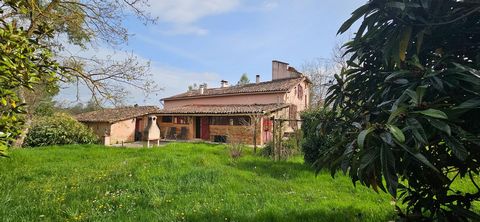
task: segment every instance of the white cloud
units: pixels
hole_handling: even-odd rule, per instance
[[[173,29],[165,32],[165,34],[187,34],[204,35],[209,32],[205,29],[200,27],[195,23],[205,17],[226,13],[231,11],[240,6],[240,0],[153,0],[149,2],[149,6],[146,10],[154,16],[158,17],[159,21],[175,25]]]
[[[272,10],[278,7],[279,5],[280,4],[276,1],[268,0],[270,1],[266,1],[263,3],[263,7],[261,7],[265,10]]]
[[[169,30],[161,31],[160,32],[161,34],[168,35],[187,35],[191,34],[201,36],[207,35],[208,34],[208,30],[203,28],[190,25],[181,25],[183,26],[178,25],[173,28]]]
[[[153,38],[147,35],[140,35],[140,34],[135,36],[135,38],[143,42],[152,47],[154,47],[158,49],[172,54],[195,62],[204,65],[206,65],[206,63],[202,57],[197,55],[186,49],[180,48],[175,46],[171,44],[164,43]]]
[[[170,22],[180,24],[191,24],[195,22],[204,17],[214,15],[220,14],[231,11],[240,5],[240,0],[155,0],[149,2],[150,7],[147,9],[153,15],[157,16],[162,21]]]
[[[156,83],[163,87],[162,91],[151,96],[145,101],[148,102],[158,104],[160,99],[182,93],[187,90],[189,85],[205,83],[207,83],[208,87],[218,87],[220,83],[221,78],[218,74],[210,72],[204,72],[190,71],[180,68],[167,66],[153,63],[152,66],[153,78]]]

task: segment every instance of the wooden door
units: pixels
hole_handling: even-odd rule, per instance
[[[140,141],[142,138],[142,130],[143,132],[142,125],[142,119],[140,118],[136,118],[135,123],[134,137],[134,141]]]
[[[204,140],[210,140],[209,129],[209,118],[207,117],[201,117],[201,138]]]
[[[196,138],[200,139],[201,137],[201,118],[199,117],[194,117],[195,119],[195,138]]]

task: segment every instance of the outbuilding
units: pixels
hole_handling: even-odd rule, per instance
[[[157,122],[157,117],[149,114],[160,112],[160,108],[153,106],[132,106],[130,107],[126,107],[107,109],[84,113],[77,115],[76,119],[90,128],[102,139],[105,145],[109,145],[116,144],[139,141],[156,140],[160,139],[160,131]]]

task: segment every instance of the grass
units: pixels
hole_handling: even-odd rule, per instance
[[[228,151],[223,145],[217,145],[186,143],[174,143],[162,148],[144,149],[107,148],[100,146],[71,146],[16,150],[12,151],[10,159],[0,159],[0,218],[4,221],[330,221],[386,221],[394,219],[394,208],[388,195],[383,193],[378,194],[362,186],[353,187],[348,177],[339,175],[334,181],[328,173],[320,173],[316,178],[313,171],[302,163],[301,156],[289,161],[275,163],[265,158],[254,156],[248,153],[235,162],[228,157]]]

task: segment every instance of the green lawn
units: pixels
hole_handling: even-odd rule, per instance
[[[334,180],[328,173],[322,173],[316,177],[313,171],[303,163],[300,156],[290,161],[275,163],[267,159],[247,153],[235,163],[229,159],[227,149],[222,145],[174,143],[162,148],[144,149],[108,148],[98,146],[73,146],[15,150],[10,153],[11,159],[0,159],[0,217],[2,221],[260,221],[387,221],[393,218],[394,212],[390,197],[383,193],[379,194],[361,186],[354,188],[347,177],[340,175]]]

